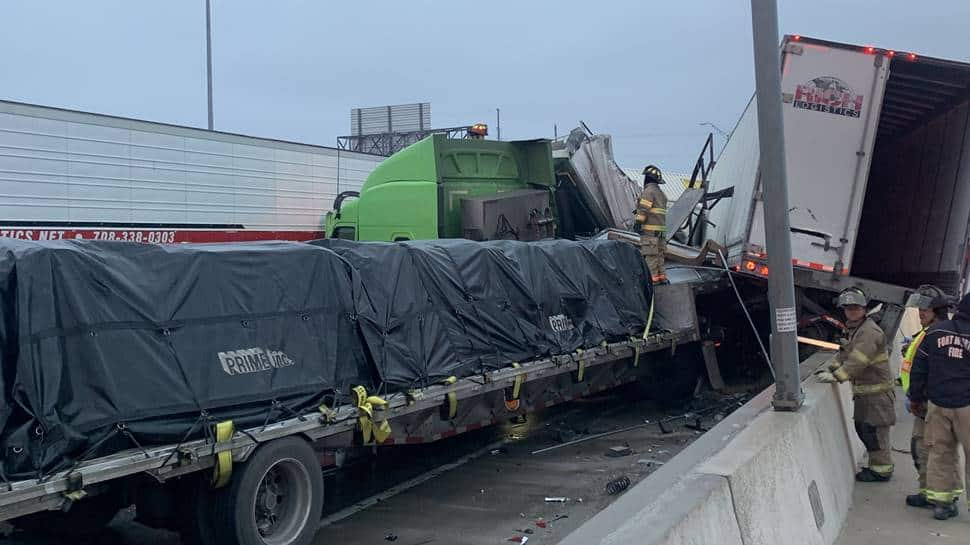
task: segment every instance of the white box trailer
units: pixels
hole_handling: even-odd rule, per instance
[[[781,47],[783,115],[789,192],[793,264],[800,295],[821,305],[809,305],[820,313],[831,293],[851,285],[863,287],[873,299],[894,307],[904,304],[908,291],[924,283],[935,283],[954,295],[961,291],[966,265],[970,195],[970,130],[968,119],[970,95],[970,64],[920,56],[912,52],[843,44],[797,36],[786,36]],[[767,274],[756,104],[756,97],[751,100],[723,150],[711,175],[710,191],[734,187],[734,197],[709,210],[707,236],[729,248],[729,263],[742,272],[760,277]]]
[[[324,147],[5,101],[0,101],[0,236],[32,240],[67,238],[138,241],[159,243],[264,240],[307,240],[323,237],[323,219],[339,192],[357,189],[383,157]]]

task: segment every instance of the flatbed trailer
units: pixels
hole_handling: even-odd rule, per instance
[[[681,355],[698,358],[701,335],[693,294],[702,293],[721,275],[683,270],[670,285],[656,287],[653,307],[657,315],[671,318],[654,321],[656,331],[619,342],[520,363],[443,384],[387,395],[385,407],[368,411],[350,404],[297,415],[268,424],[233,431],[230,435],[157,446],[130,449],[94,459],[37,479],[5,482],[0,493],[0,521],[20,522],[12,519],[51,516],[51,511],[77,515],[64,525],[73,529],[82,517],[84,523],[107,522],[120,507],[137,504],[139,520],[152,526],[172,528],[203,543],[213,542],[206,536],[207,516],[185,516],[185,505],[217,503],[229,496],[241,496],[227,501],[251,505],[260,500],[261,489],[232,486],[217,488],[221,476],[239,481],[260,450],[294,438],[312,448],[321,468],[340,466],[347,449],[423,443],[447,438],[656,375],[658,363],[674,361]],[[315,512],[324,500],[305,493],[301,501],[309,502],[309,517],[301,523],[306,530],[292,532],[281,540],[257,540],[252,543],[304,543],[313,536]],[[386,422],[391,432],[381,441],[365,439],[361,429],[369,424],[376,426]],[[292,461],[291,455],[283,453],[281,459]],[[112,500],[96,503],[98,496]]]

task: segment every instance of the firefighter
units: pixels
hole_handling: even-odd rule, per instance
[[[906,307],[918,309],[920,323],[922,328],[904,348],[899,380],[907,399],[910,385],[910,372],[917,351],[929,327],[938,322],[947,320],[949,302],[945,293],[936,286],[922,284],[908,299]],[[918,493],[906,496],[906,504],[915,507],[930,507],[934,506],[926,498],[927,454],[924,443],[925,413],[914,413],[914,417],[910,449],[913,461],[918,473]]]
[[[916,414],[926,412],[925,435],[925,446],[928,452],[927,482],[926,497],[934,506],[934,519],[945,520],[958,515],[956,500],[965,491],[959,479],[957,445],[962,443],[965,460],[970,464],[970,293],[959,302],[953,319],[939,322],[930,327],[917,351],[910,374],[910,410]]]
[[[884,331],[867,315],[868,298],[860,288],[852,287],[842,290],[836,302],[845,314],[847,338],[841,342],[841,348],[828,367],[828,371],[820,373],[818,378],[820,382],[852,382],[855,430],[868,451],[868,466],[861,469],[855,477],[858,482],[884,482],[890,479],[894,469],[891,455],[890,430],[895,421],[895,396]]]
[[[666,245],[665,237],[666,233],[666,213],[667,199],[659,184],[665,183],[659,168],[651,164],[643,170],[644,179],[643,188],[638,201],[635,213],[636,223],[640,231],[640,251],[652,276],[653,284],[665,283],[667,279],[664,269],[664,257]]]

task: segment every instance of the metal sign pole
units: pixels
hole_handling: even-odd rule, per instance
[[[780,411],[796,411],[801,406],[804,396],[801,390],[798,365],[797,326],[791,254],[790,226],[782,108],[782,99],[777,6],[775,0],[751,0],[759,133],[761,177],[764,197],[764,216],[769,269],[768,286],[772,327],[770,349],[776,377],[773,407]]]
[[[211,7],[210,0],[206,0],[205,4],[206,14],[206,54],[207,98],[208,130],[213,130],[214,126],[213,113],[212,71],[211,27]]]

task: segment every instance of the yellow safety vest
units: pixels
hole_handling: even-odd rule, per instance
[[[910,375],[913,363],[918,349],[926,333],[927,328],[923,328],[914,338],[907,348],[902,361],[899,378],[904,392],[908,393],[910,382]]]

